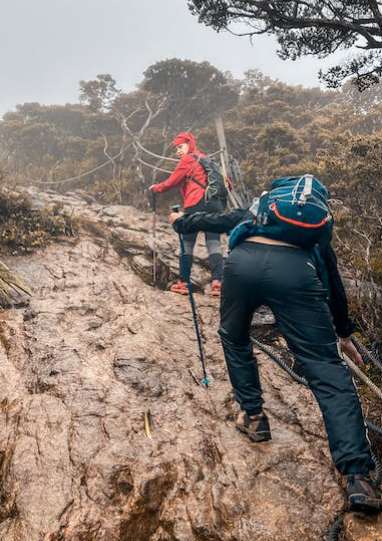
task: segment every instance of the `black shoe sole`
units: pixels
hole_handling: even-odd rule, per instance
[[[256,442],[261,442],[268,441],[272,439],[271,432],[269,431],[264,431],[254,432],[244,427],[243,427],[236,425],[236,429],[241,432],[247,435],[251,441]]]
[[[348,505],[349,511],[354,512],[361,512],[367,514],[376,514],[382,511],[382,500],[371,500],[365,497],[361,496],[356,496],[348,499]]]

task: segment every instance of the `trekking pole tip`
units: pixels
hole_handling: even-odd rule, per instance
[[[203,384],[207,389],[209,385],[209,380],[206,378],[205,377],[202,381]]]

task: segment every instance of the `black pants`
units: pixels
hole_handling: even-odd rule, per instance
[[[242,409],[250,415],[260,413],[263,404],[257,362],[254,356],[249,334],[253,313],[261,305],[267,305],[274,314],[277,326],[286,340],[291,351],[295,356],[321,409],[328,435],[330,449],[334,463],[340,473],[368,473],[373,466],[360,404],[348,367],[338,354],[337,341],[326,300],[326,294],[306,251],[298,248],[275,246],[249,242],[244,242],[233,250],[227,259],[224,272],[221,306],[221,322],[220,333],[235,397]]]
[[[208,252],[210,269],[211,268],[212,280],[222,280],[224,262],[220,242],[220,235],[217,233],[205,232],[206,247]],[[223,204],[219,199],[213,198],[206,204],[203,196],[202,200],[195,205],[184,209],[186,214],[193,214],[197,212],[212,212],[220,213],[224,211]],[[193,262],[193,253],[198,233],[193,233],[184,235],[184,243],[188,267],[190,275]],[[186,282],[186,274],[184,270],[183,260],[180,255],[179,264],[181,281]]]

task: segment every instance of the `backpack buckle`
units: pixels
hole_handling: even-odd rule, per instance
[[[303,176],[300,180],[301,180],[305,179],[305,183],[304,188],[299,198],[298,203],[299,206],[304,206],[307,201],[308,198],[312,196],[313,182],[313,176],[312,174],[308,174]]]

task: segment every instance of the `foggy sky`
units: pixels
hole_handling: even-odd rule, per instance
[[[310,57],[294,62],[282,62],[276,55],[276,46],[272,37],[256,37],[253,46],[246,37],[236,37],[226,32],[218,33],[198,23],[188,10],[186,0],[0,0],[1,27],[0,34],[0,63],[1,73],[0,96],[0,115],[20,103],[35,101],[46,104],[57,103],[78,102],[78,81],[93,79],[99,74],[109,73],[117,80],[117,86],[125,91],[131,91],[142,79],[143,71],[153,63],[168,58],[190,59],[196,61],[207,61],[223,71],[229,70],[239,78],[245,70],[256,68],[270,76],[290,83],[311,86],[318,86],[317,71],[320,66],[327,67],[334,60],[321,62]]]

